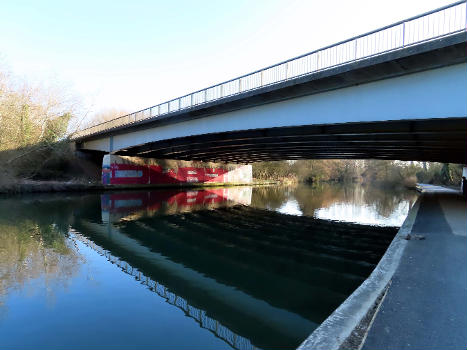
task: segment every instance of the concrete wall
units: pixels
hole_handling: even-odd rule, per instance
[[[207,183],[252,183],[252,165],[225,164],[194,162],[174,160],[161,160],[146,158],[131,157],[114,155],[105,155],[103,159],[102,174],[102,183],[105,185],[146,185],[153,184],[157,185],[168,184]]]
[[[460,117],[467,117],[467,105],[464,100],[467,95],[467,64],[464,63],[373,82],[316,94],[263,105],[173,124],[150,128],[113,136],[84,142],[82,146],[86,149],[110,152],[150,142],[187,136],[221,132],[263,128],[354,122]]]

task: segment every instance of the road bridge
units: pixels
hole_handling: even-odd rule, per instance
[[[84,151],[153,158],[244,163],[273,160],[342,158],[351,159],[389,159],[467,163],[465,141],[467,134],[467,63],[466,3],[462,1],[391,25],[257,71],[80,131],[74,137],[77,147]]]

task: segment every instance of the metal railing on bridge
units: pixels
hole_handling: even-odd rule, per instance
[[[300,77],[312,74],[353,62],[401,49],[417,44],[437,39],[461,32],[466,31],[466,1],[460,1],[449,5],[390,25],[314,51],[230,80],[171,100],[157,105],[92,126],[77,132],[72,138],[79,138],[106,131],[123,126],[185,110],[233,96]]]

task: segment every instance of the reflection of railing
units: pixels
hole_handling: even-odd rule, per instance
[[[256,350],[257,348],[247,339],[233,332],[218,321],[207,316],[205,311],[188,304],[187,300],[169,291],[167,287],[160,283],[151,279],[143,274],[138,270],[119,258],[114,256],[109,252],[77,232],[71,229],[72,237],[95,251],[100,255],[105,257],[110,262],[116,265],[124,272],[132,276],[142,284],[147,286],[150,290],[156,293],[170,304],[179,308],[185,312],[185,315],[195,319],[201,327],[210,331],[233,347],[240,350]]]
[[[396,23],[311,52],[239,77],[198,91],[121,117],[95,125],[80,131],[76,134],[75,138],[83,137],[147,119],[153,118],[188,109],[201,105],[296,78],[367,58],[464,31],[466,30],[466,5],[464,0]]]

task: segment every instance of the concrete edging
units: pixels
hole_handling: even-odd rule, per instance
[[[383,256],[378,264],[367,279],[332,313],[296,350],[337,350],[351,334],[368,312],[373,306],[392,278],[398,266],[403,253],[407,244],[405,237],[411,231],[420,206],[421,197],[419,197],[410,212]]]

